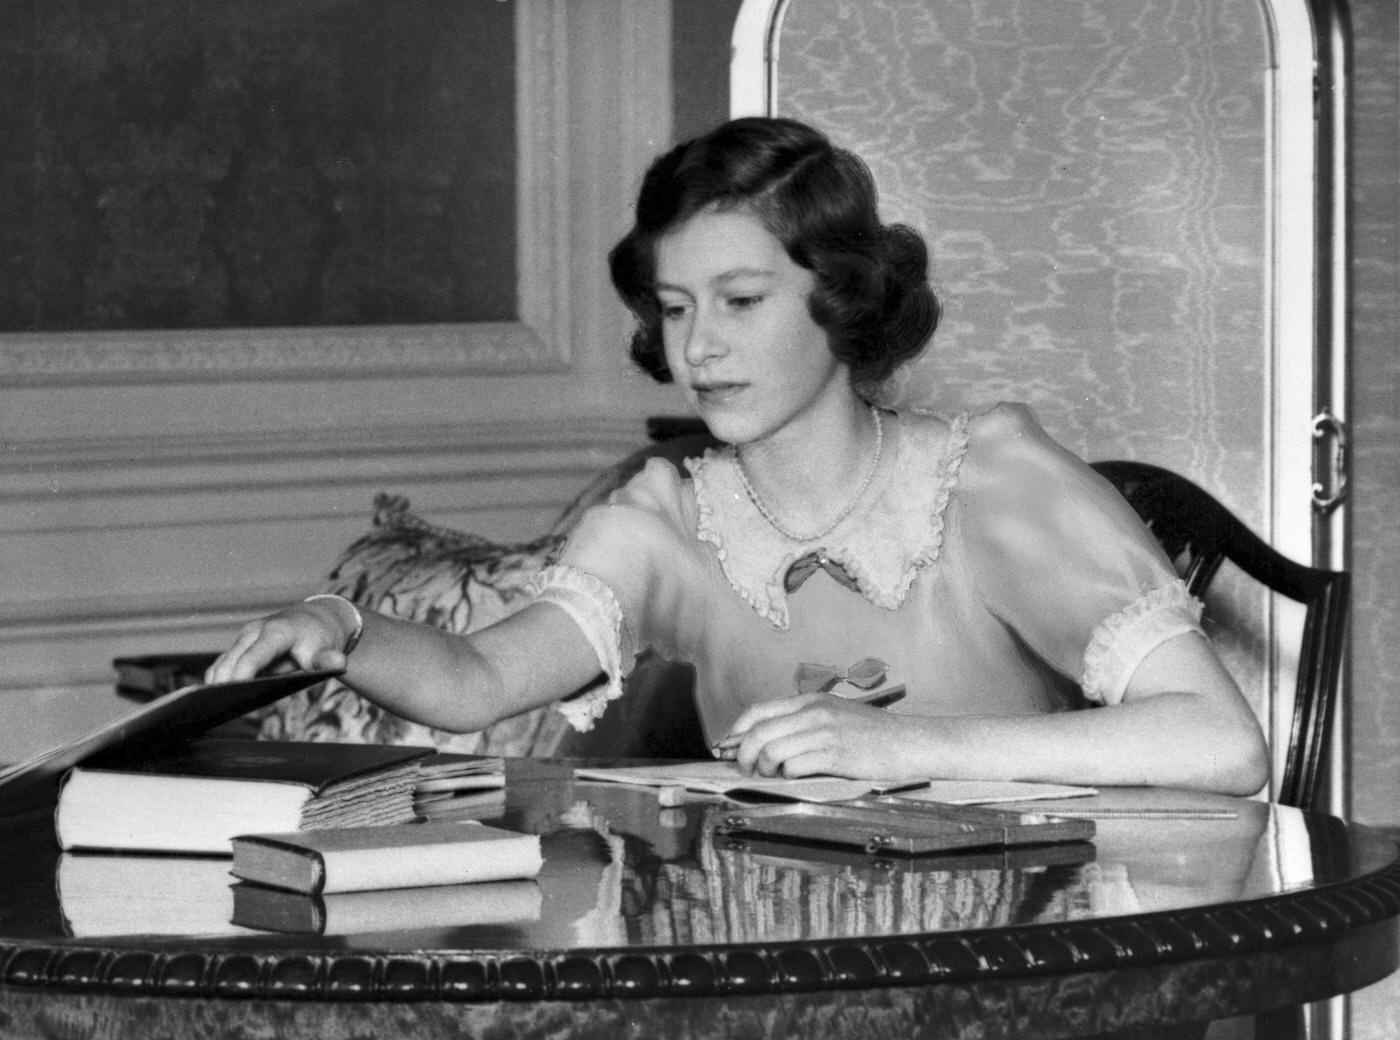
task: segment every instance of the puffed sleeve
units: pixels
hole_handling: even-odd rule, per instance
[[[1002,405],[973,421],[958,487],[959,522],[979,592],[987,608],[1050,666],[1079,681],[1087,699],[1107,704],[1119,703],[1138,665],[1158,645],[1185,632],[1199,632],[1200,604],[1190,597],[1156,540],[1116,489],[1079,458],[1051,440],[1025,405]]]
[[[626,485],[613,493],[606,504],[587,509],[571,533],[557,563],[542,572],[531,585],[536,599],[562,609],[579,627],[597,655],[608,682],[556,707],[577,730],[589,730],[610,701],[622,695],[621,681],[633,666],[637,653],[655,642],[655,620],[674,611],[675,582],[664,579],[673,570],[684,528],[683,488],[680,476],[670,463],[654,459]]]

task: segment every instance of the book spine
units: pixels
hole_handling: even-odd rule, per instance
[[[262,836],[237,836],[232,839],[232,861],[229,872],[241,880],[311,895],[319,894],[324,889],[327,876],[327,866],[322,851],[291,842],[281,841]]]

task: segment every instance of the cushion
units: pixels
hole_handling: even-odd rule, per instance
[[[364,609],[458,633],[472,632],[512,613],[530,601],[526,589],[531,578],[554,558],[563,542],[563,534],[551,534],[531,542],[508,546],[471,534],[431,525],[413,512],[406,497],[380,493],[375,499],[372,528],[347,548],[330,573],[322,591],[339,593]],[[265,709],[258,722],[261,739],[341,741],[429,745],[446,751],[517,756],[554,754],[570,727],[560,714],[548,707],[500,721],[480,733],[457,734],[422,726],[387,712],[335,681],[297,693]]]

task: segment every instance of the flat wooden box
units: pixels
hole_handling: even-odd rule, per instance
[[[920,855],[957,850],[1037,845],[1088,841],[1096,834],[1093,820],[1064,818],[1032,811],[934,803],[887,795],[834,803],[799,803],[726,809],[716,813],[715,830],[729,836],[745,835],[821,846],[856,847],[872,854]]]

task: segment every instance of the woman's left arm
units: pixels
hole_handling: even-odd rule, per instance
[[[954,778],[1024,780],[1097,785],[1149,785],[1200,789],[1238,795],[1255,794],[1267,780],[1268,754],[1260,729],[1247,703],[1203,637],[1184,633],[1156,647],[1136,669],[1120,703],[1080,710],[1031,715],[936,717],[897,714],[818,694],[769,701],[753,707],[735,722],[734,734],[741,737],[736,756],[739,768],[769,776],[825,773],[872,778]]]

